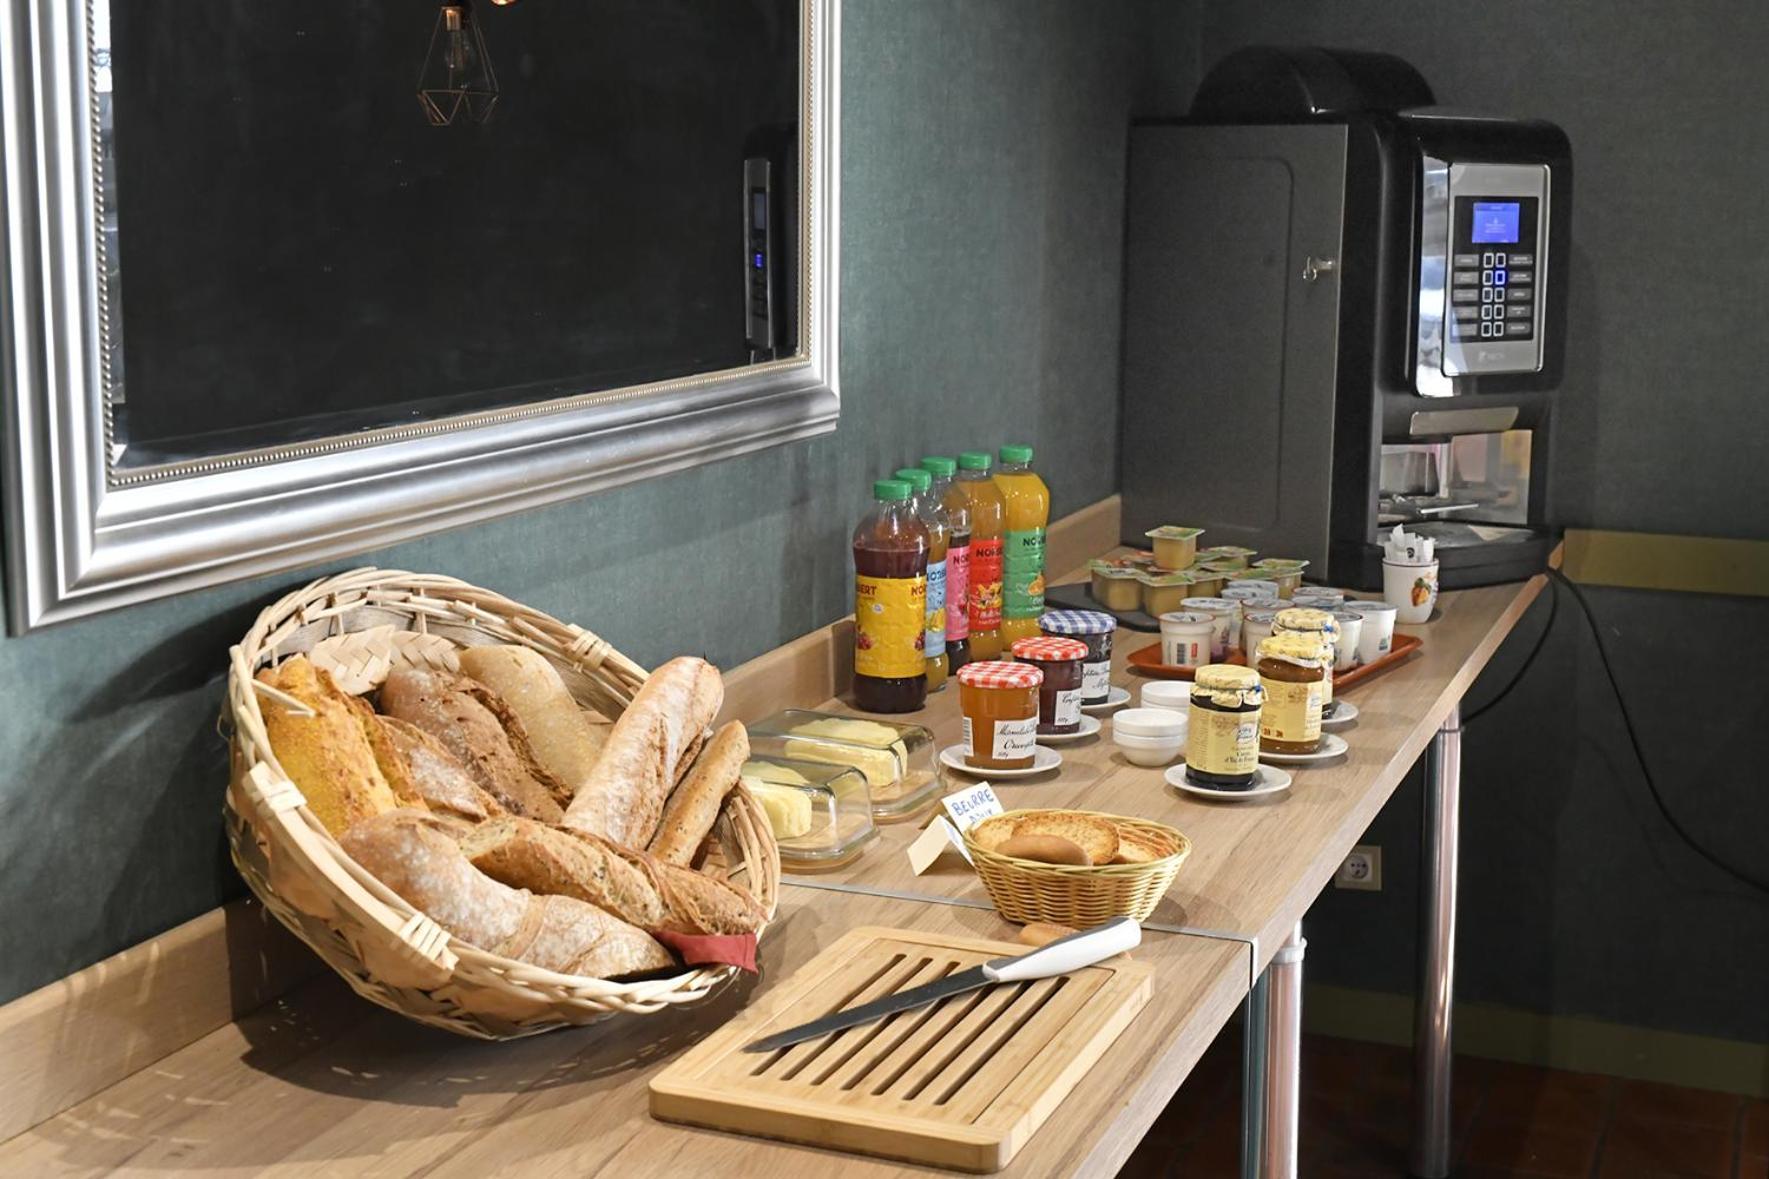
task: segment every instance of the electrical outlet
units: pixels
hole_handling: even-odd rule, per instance
[[[1374,845],[1358,845],[1352,850],[1335,874],[1333,883],[1336,888],[1375,891],[1381,890],[1381,847]]]

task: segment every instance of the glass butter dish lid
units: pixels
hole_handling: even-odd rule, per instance
[[[933,763],[934,747],[932,734],[923,726],[790,708],[749,726],[752,753],[773,757],[856,768],[864,775],[870,791],[872,815],[879,822],[913,817],[943,791]]]
[[[753,754],[740,771],[745,786],[765,811],[777,843],[783,866],[808,869],[833,868],[851,861],[877,833],[872,816],[870,793],[865,776],[854,767]]]

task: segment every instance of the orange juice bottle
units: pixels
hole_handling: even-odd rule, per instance
[[[1004,500],[1003,599],[1000,634],[1002,646],[1010,648],[1016,639],[1040,635],[1039,618],[1044,613],[1046,532],[1051,502],[1046,484],[1032,469],[1033,448],[1022,445],[1004,445],[1000,449],[1001,466],[992,477]]]
[[[969,451],[959,455],[957,485],[967,497],[971,510],[971,547],[969,577],[968,612],[970,631],[970,661],[996,660],[1001,651],[1002,591],[1002,562],[1005,507],[1002,497],[990,475],[991,457],[987,452]]]

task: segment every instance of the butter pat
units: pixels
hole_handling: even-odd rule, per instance
[[[789,766],[766,761],[752,760],[744,763],[739,774],[746,780],[755,779],[761,782],[782,785],[803,787],[812,785],[811,780]]]
[[[741,777],[744,785],[762,807],[776,839],[790,839],[802,837],[810,831],[812,823],[812,805],[809,795],[795,787],[773,784],[745,774]]]
[[[870,787],[875,791],[893,785],[899,777],[900,765],[897,755],[889,749],[880,749],[810,738],[806,739],[787,739],[784,748],[784,755],[789,758],[835,765],[850,765],[860,770],[865,776]]]

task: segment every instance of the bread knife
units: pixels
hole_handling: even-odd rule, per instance
[[[1080,969],[1136,947],[1140,942],[1140,924],[1130,917],[1121,917],[1065,937],[1029,953],[998,958],[939,980],[820,1018],[770,1035],[746,1045],[745,1052],[772,1051],[861,1024],[872,1022],[956,995],[987,986],[1047,978]]]

